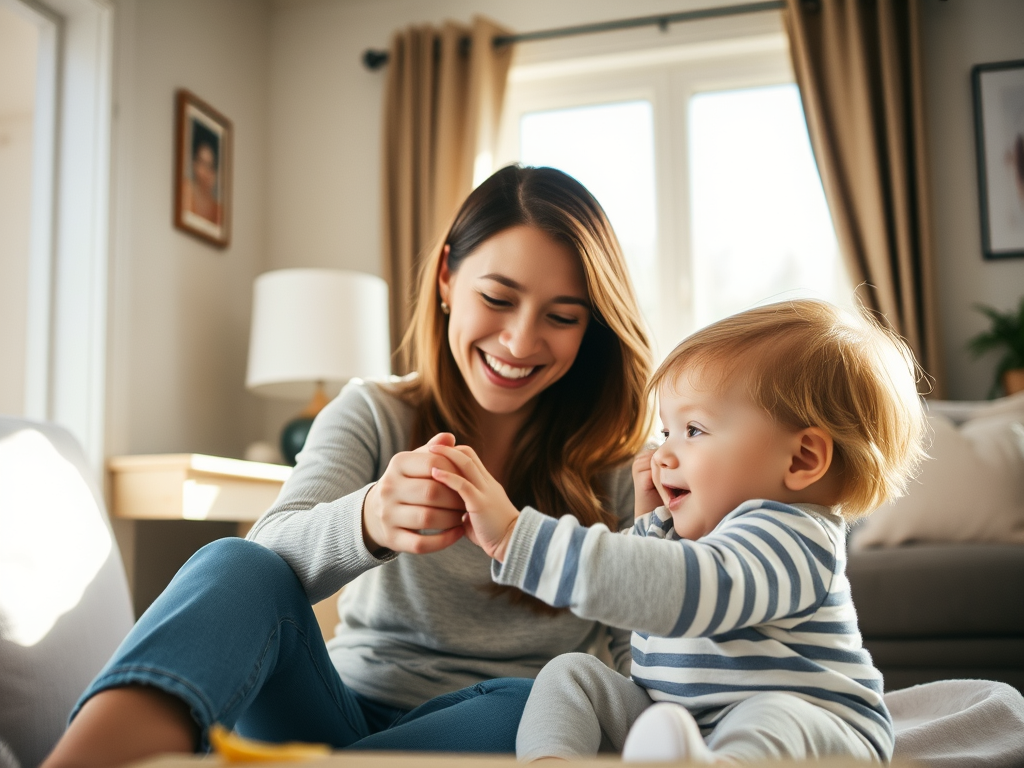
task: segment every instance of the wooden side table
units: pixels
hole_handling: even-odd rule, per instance
[[[195,454],[115,456],[109,460],[111,512],[116,517],[138,520],[195,520],[228,521],[240,523],[241,536],[273,504],[284,482],[292,472],[291,467]]]

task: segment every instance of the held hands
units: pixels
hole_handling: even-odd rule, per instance
[[[654,452],[652,448],[640,452],[636,457],[632,465],[632,474],[634,486],[635,515],[638,518],[664,504],[655,486],[652,468],[652,463]]]
[[[443,433],[434,437],[424,446],[410,452],[400,452],[393,457],[381,478],[366,495],[363,508],[363,537],[368,550],[376,555],[386,550],[419,554],[435,552],[454,544],[464,533],[462,519],[466,508],[459,494],[434,479],[432,473],[435,469],[455,471],[455,467],[444,455],[431,452],[431,447],[437,445],[453,446],[455,442],[453,435]]]
[[[454,446],[432,440],[428,445],[431,453],[445,458],[454,466],[455,472],[439,467],[432,468],[432,477],[459,495],[464,503],[466,512],[463,521],[465,535],[493,559],[503,562],[519,513],[508,497],[504,489],[487,470],[473,449],[466,445]]]

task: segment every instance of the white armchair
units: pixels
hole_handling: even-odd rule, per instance
[[[130,629],[134,620],[124,568],[103,502],[80,446],[67,431],[54,425],[0,416],[0,767],[36,768],[63,732],[72,706]]]

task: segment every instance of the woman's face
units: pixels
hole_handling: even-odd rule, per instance
[[[536,396],[567,373],[574,361],[590,318],[588,294],[582,264],[573,250],[534,227],[518,226],[502,231],[485,241],[463,261],[456,273],[450,274],[444,257],[439,278],[440,295],[450,308],[448,339],[452,354],[473,397],[484,410],[496,414],[514,414],[531,403]]]

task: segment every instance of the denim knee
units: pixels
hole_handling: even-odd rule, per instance
[[[261,545],[241,538],[230,537],[216,540],[198,550],[182,567],[169,585],[168,591],[187,585],[186,589],[203,590],[215,584],[219,590],[229,590],[236,598],[248,595],[257,596],[263,599],[271,599],[276,595],[286,594],[291,598],[297,597],[295,590],[301,593],[303,601],[307,600],[304,590],[295,573],[283,558],[275,552]]]
[[[228,537],[216,540],[202,547],[188,560],[183,568],[198,569],[215,568],[218,578],[230,573],[240,575],[247,579],[276,579],[289,574],[294,575],[287,563],[275,552],[254,542],[235,537]]]

